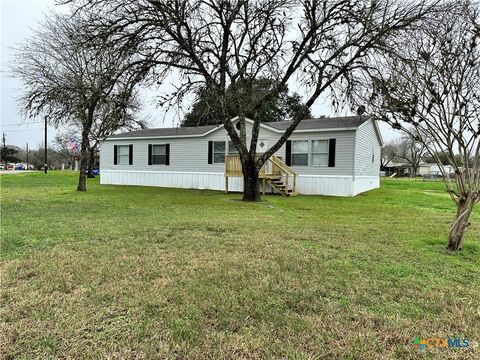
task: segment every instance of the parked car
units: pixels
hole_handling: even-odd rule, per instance
[[[92,173],[93,175],[98,176],[99,174],[99,169],[98,167],[94,167],[93,169],[92,167]],[[85,170],[85,174],[88,174],[88,172],[89,171]]]

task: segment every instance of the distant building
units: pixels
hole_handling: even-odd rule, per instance
[[[398,159],[394,159],[386,164],[382,169],[385,176],[390,176],[394,175],[398,177],[426,176],[443,176],[440,168],[437,164],[433,163],[420,163],[417,169],[416,174],[413,174],[413,167],[408,163],[404,161]],[[444,169],[445,173],[449,175],[454,175],[454,170],[453,166],[449,165],[442,165],[442,169]]]

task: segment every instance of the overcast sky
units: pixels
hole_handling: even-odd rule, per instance
[[[55,0],[0,0],[1,6],[1,87],[1,130],[6,136],[7,143],[24,147],[27,142],[31,148],[43,143],[43,128],[42,119],[32,119],[27,122],[18,113],[15,99],[18,95],[20,86],[19,82],[9,76],[7,66],[12,60],[13,52],[12,47],[20,43],[32,33],[32,31],[49,11],[58,11],[62,8],[55,5]],[[165,115],[161,109],[156,109],[154,105],[154,98],[158,91],[148,90],[141,90],[141,95],[144,105],[144,116],[149,116],[152,127],[170,127],[178,125],[178,117],[171,113]],[[311,108],[314,116],[324,115],[331,116],[335,115],[326,101],[320,101]],[[380,124],[384,140],[387,141],[398,135],[385,124]],[[55,133],[55,128],[49,127],[49,144]],[[296,90],[294,86],[290,86],[292,91]]]

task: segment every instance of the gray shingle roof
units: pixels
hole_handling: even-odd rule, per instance
[[[187,127],[165,128],[152,128],[111,135],[109,138],[124,138],[129,137],[133,138],[138,137],[151,137],[160,136],[158,137],[179,136],[200,135],[219,126],[220,125],[207,125],[209,126]]]
[[[220,125],[210,125],[208,126],[188,127],[166,128],[155,128],[133,131],[125,133],[111,135],[109,139],[120,138],[153,137],[197,136],[201,135],[213,129],[222,126]],[[353,116],[346,116],[344,117],[336,117],[313,119],[306,119],[301,121],[297,126],[296,130],[314,130],[352,128],[356,128],[369,119],[367,117]],[[274,122],[264,123],[265,125],[281,131],[286,130],[293,121],[280,121],[278,122]]]
[[[303,120],[297,125],[296,130],[313,130],[317,129],[320,130],[327,129],[356,128],[369,119],[368,117],[352,116],[346,116],[344,117],[332,117],[328,118],[308,119]],[[291,125],[292,121],[282,121],[278,122],[265,123],[265,124],[278,130],[285,130]]]

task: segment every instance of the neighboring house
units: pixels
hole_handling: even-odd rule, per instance
[[[407,177],[412,176],[413,170],[411,165],[398,159],[394,159],[386,164],[381,171],[387,176]],[[439,177],[443,175],[438,165],[433,163],[425,163],[423,162],[419,164],[416,175],[414,176],[434,176]],[[443,165],[442,167],[447,175],[454,175],[454,170],[453,166],[449,165]]]
[[[410,165],[397,159],[393,159],[386,163],[384,167],[382,165],[381,170],[384,176],[399,176],[397,177],[409,176],[410,172],[411,172]]]
[[[423,163],[419,164],[419,165],[417,174],[422,176],[431,175],[431,165],[433,164],[424,163]]]
[[[136,185],[202,189],[225,190],[227,180],[226,175],[238,177],[229,178],[228,189],[235,191],[243,191],[243,179],[240,172],[232,175],[235,164],[240,164],[237,152],[223,125],[212,126],[147,129],[109,136],[100,148],[100,178],[102,184]],[[263,184],[269,191],[280,192],[292,186],[292,178],[289,184],[283,184],[289,174],[294,174],[294,192],[302,194],[312,194],[342,196],[352,196],[379,187],[380,149],[383,143],[376,121],[363,117],[346,117],[313,119],[303,120],[286,142],[262,169]],[[277,141],[291,121],[261,123],[256,153],[262,153]],[[249,144],[253,121],[246,118],[247,142]],[[238,130],[238,118],[233,118],[233,122]]]
[[[438,176],[442,176],[442,172],[438,164],[432,163],[428,163],[430,164],[425,164],[426,167],[428,167],[428,171],[426,175]],[[455,170],[453,166],[451,165],[442,165],[441,167],[445,173],[446,174],[450,176],[452,176],[455,174]]]
[[[429,167],[424,164],[425,163],[420,163],[417,169],[417,173],[413,175],[413,169],[412,165],[404,160],[395,158],[390,161],[381,169],[385,176],[408,177],[413,177],[419,175],[423,175],[429,172]]]

